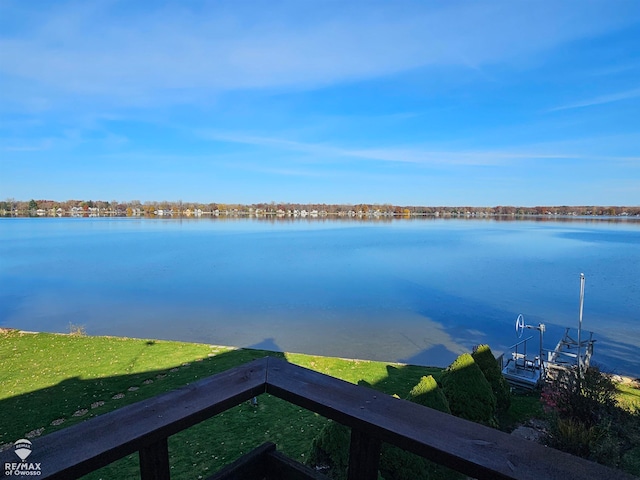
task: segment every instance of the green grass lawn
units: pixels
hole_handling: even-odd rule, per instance
[[[184,385],[243,363],[268,355],[284,357],[287,361],[355,383],[367,384],[379,390],[404,397],[423,375],[438,375],[441,369],[374,362],[280,353],[179,342],[39,333],[29,334],[13,331],[0,335],[0,436],[0,445],[7,445],[19,438],[43,435],[126,405]],[[326,422],[325,418],[269,395],[261,395],[257,406],[243,404],[170,438],[172,478],[195,478],[209,474],[265,441],[272,441],[288,455],[303,462],[312,440]],[[137,475],[137,456],[133,455],[92,474],[90,478],[124,478]]]
[[[618,399],[619,404],[624,408],[628,410],[640,410],[640,390],[634,385],[626,383],[628,384],[618,384],[616,388],[619,392]]]
[[[370,361],[352,360],[167,341],[40,333],[30,334],[12,331],[0,334],[0,443],[7,446],[19,438],[44,435],[118,408],[182,386],[249,361],[269,355],[281,357],[292,363],[404,398],[422,376],[431,374],[438,378],[442,369]],[[273,442],[287,455],[302,462],[308,454],[311,441],[325,424],[327,419],[266,394],[259,397],[258,405],[242,404],[170,438],[169,445],[172,479],[205,477],[267,440]],[[511,409],[499,420],[506,429],[530,417],[543,415],[537,395],[514,396]],[[133,455],[91,474],[88,478],[129,478],[138,476],[138,455]],[[629,392],[629,401],[636,399],[637,389]]]

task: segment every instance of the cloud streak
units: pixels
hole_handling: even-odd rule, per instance
[[[271,148],[286,151],[303,152],[324,160],[329,159],[349,158],[364,160],[432,166],[444,165],[455,166],[498,166],[520,161],[533,160],[580,159],[581,155],[565,153],[554,153],[535,151],[516,151],[494,150],[466,151],[462,150],[454,151],[440,151],[418,146],[403,147],[357,148],[338,147],[322,143],[301,142],[278,138],[250,135],[232,132],[209,131],[199,134],[204,138],[216,141]]]
[[[231,196],[251,195],[314,196],[327,201],[354,195],[354,189],[365,195],[400,196],[422,204],[427,196],[440,203],[469,197],[520,203],[526,189],[536,184],[535,196],[581,203],[600,196],[606,179],[638,177],[638,120],[631,107],[640,95],[633,73],[640,18],[636,0],[617,0],[614,9],[607,0],[590,0],[579,5],[554,1],[470,0],[316,2],[247,0],[241,2],[179,1],[129,2],[122,0],[34,2],[0,0],[0,145],[6,194],[42,195],[68,190],[70,197],[99,181],[104,189],[135,196],[142,183],[158,196],[197,194],[204,198],[221,188]],[[621,203],[611,194],[602,203]],[[610,105],[604,116],[595,105]],[[627,192],[623,204],[637,199]],[[159,182],[146,181],[150,171]],[[549,114],[563,111],[581,115]]]
[[[604,95],[557,107],[549,109],[548,112],[562,111],[565,110],[576,109],[612,103],[640,97],[640,88],[635,89],[617,93]]]
[[[211,95],[241,89],[316,88],[339,83],[386,76],[419,68],[438,66],[480,69],[484,65],[505,61],[545,49],[568,40],[590,35],[624,23],[624,10],[592,7],[578,10],[553,2],[538,4],[529,9],[511,2],[485,2],[478,4],[460,2],[425,4],[409,2],[341,5],[282,3],[269,4],[251,3],[240,6],[216,3],[165,3],[138,12],[134,6],[116,21],[114,10],[128,8],[125,4],[108,2],[93,4],[50,4],[48,11],[38,12],[0,37],[0,68],[14,89],[21,90],[20,82],[39,86],[50,94],[104,96],[132,105],[153,101],[188,102],[201,97],[204,89]]]

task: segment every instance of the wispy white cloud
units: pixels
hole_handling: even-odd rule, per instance
[[[494,166],[503,165],[517,161],[541,159],[561,159],[578,158],[574,155],[563,153],[549,153],[518,151],[482,150],[434,151],[429,149],[415,148],[397,148],[369,149],[350,151],[350,156],[386,161],[438,165],[436,164],[467,166]]]
[[[120,134],[116,134],[100,128],[70,128],[47,136],[17,137],[6,136],[0,138],[0,151],[17,153],[22,152],[38,152],[47,151],[51,152],[72,151],[79,146],[91,143],[94,148],[120,148],[129,144],[129,138]]]
[[[7,146],[0,148],[7,152],[31,152],[47,150],[50,147],[47,145],[17,145],[13,146]]]
[[[234,132],[227,132],[210,130],[200,132],[200,137],[210,140],[264,147],[274,148],[284,150],[303,152],[318,155],[347,156],[349,152],[348,150],[321,143],[317,143],[303,142],[274,137],[256,135]]]
[[[341,147],[323,143],[302,142],[279,138],[251,135],[233,132],[209,131],[201,132],[201,136],[211,140],[271,148],[289,151],[303,152],[326,160],[331,158],[340,159],[348,158],[396,163],[404,163],[422,165],[481,166],[496,166],[521,161],[532,160],[577,159],[581,158],[579,154],[529,150],[461,150],[451,151],[435,150],[422,146],[398,146],[374,148],[365,148]]]
[[[590,73],[590,75],[595,76],[612,76],[621,74],[625,74],[630,71],[640,69],[640,62],[634,60],[630,62],[622,64],[617,64],[613,66],[600,67]]]
[[[364,193],[412,196],[420,204],[429,184],[435,202],[446,202],[457,188],[460,198],[495,198],[504,178],[517,178],[527,185],[533,176],[549,180],[552,195],[561,183],[588,178],[575,196],[598,191],[604,172],[614,172],[617,178],[635,176],[638,163],[637,122],[624,102],[640,96],[633,83],[634,63],[632,45],[640,20],[636,1],[589,0],[576,9],[574,2],[493,0],[324,2],[274,1],[210,2],[205,0],[136,2],[114,0],[37,2],[0,0],[0,151],[13,167],[0,175],[26,192],[33,188],[29,167],[48,185],[66,185],[71,193],[100,178],[106,190],[137,192],[143,182],[159,196],[200,185],[204,196],[212,194],[211,181],[236,196],[267,191],[333,197],[353,195],[354,184]],[[606,120],[596,115],[540,115],[540,98],[554,98],[566,91],[567,77],[576,78],[576,68],[585,80],[576,101],[556,100],[554,112],[618,102]],[[601,53],[592,63],[583,52],[591,45]],[[150,171],[166,183],[145,182]],[[590,69],[616,78],[589,76]],[[630,66],[607,72],[605,66]],[[514,191],[511,202],[517,202],[521,191]]]
[[[383,2],[344,4],[306,3],[180,3],[168,2],[148,4],[142,9],[124,2],[50,3],[48,9],[21,7],[21,20],[0,37],[0,70],[16,91],[36,85],[45,103],[58,95],[104,96],[132,105],[154,102],[173,103],[203,101],[203,90],[211,97],[228,90],[266,88],[309,88],[393,74],[419,67],[456,66],[481,70],[483,65],[506,61],[546,49],[573,39],[596,34],[626,23],[625,8],[610,9],[606,3],[596,3],[582,9],[556,2],[529,4],[506,1],[476,3],[460,2],[439,3]]]
[[[274,168],[266,166],[250,164],[251,165],[243,165],[233,164],[234,169],[240,167],[240,168],[254,172],[270,174],[279,176],[292,177],[298,177],[322,179],[333,178],[340,175],[340,172],[328,171],[323,172],[311,169],[289,168],[280,168],[276,167]]]
[[[631,90],[599,96],[569,104],[559,106],[549,109],[548,112],[552,112],[572,109],[583,108],[626,100],[640,97],[640,88]]]

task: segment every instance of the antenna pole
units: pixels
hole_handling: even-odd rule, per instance
[[[582,364],[583,364],[581,356],[581,334],[583,315],[584,290],[585,284],[585,278],[584,273],[580,273],[580,299],[579,316],[578,339],[578,364],[579,374],[582,375]]]

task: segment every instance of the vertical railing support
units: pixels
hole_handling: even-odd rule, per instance
[[[170,480],[170,472],[167,437],[143,448],[139,451],[140,469],[141,480]]]
[[[348,480],[377,480],[381,448],[381,442],[379,438],[373,437],[356,428],[352,428],[349,457],[348,476]]]

